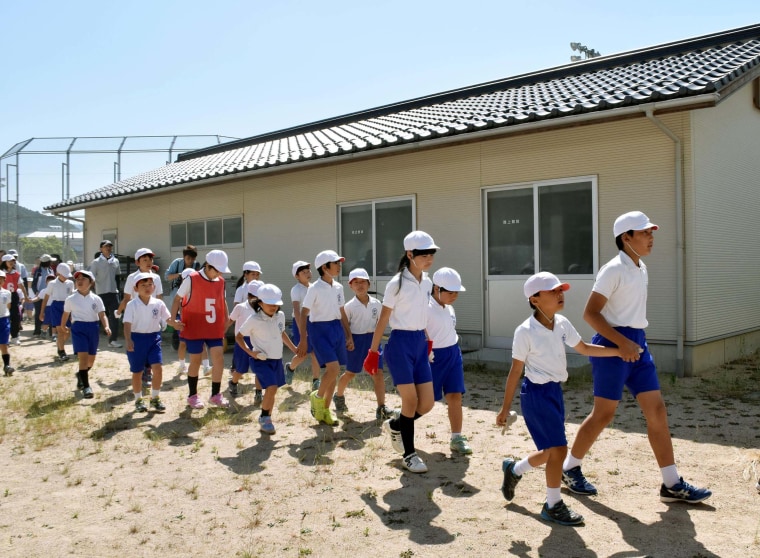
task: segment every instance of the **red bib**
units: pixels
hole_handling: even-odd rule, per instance
[[[198,272],[193,272],[189,276],[191,283],[190,295],[181,302],[183,306],[181,312],[182,320],[185,326],[182,332],[182,337],[192,340],[199,339],[218,339],[223,337],[225,332],[225,282],[221,276],[218,281],[211,281],[205,278]]]

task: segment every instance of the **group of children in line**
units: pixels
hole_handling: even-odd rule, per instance
[[[146,412],[141,376],[147,366],[152,372],[150,406],[159,413],[166,409],[159,396],[162,380],[161,332],[167,323],[178,330],[190,356],[187,403],[193,410],[205,407],[196,390],[204,349],[212,362],[210,404],[224,408],[230,404],[220,391],[223,372],[223,340],[227,328],[234,323],[236,344],[228,390],[231,397],[239,395],[238,381],[248,372],[255,374],[260,430],[268,435],[277,432],[272,417],[277,389],[292,382],[295,368],[311,357],[313,378],[310,412],[317,421],[331,426],[337,422],[330,403],[339,415],[347,412],[346,387],[363,369],[373,377],[378,418],[407,471],[422,474],[429,469],[415,449],[415,422],[433,408],[435,401],[446,400],[451,432],[450,449],[465,455],[473,452],[463,432],[462,396],[465,392],[463,364],[452,304],[465,289],[456,270],[445,267],[428,276],[438,247],[428,233],[415,230],[406,236],[397,272],[387,285],[382,302],[369,294],[370,276],[364,268],[351,269],[347,282],[355,296],[347,303],[339,279],[344,258],[330,249],[318,253],[314,263],[320,278],[311,283],[311,264],[298,260],[291,268],[296,284],[291,291],[293,307],[292,339],[286,332],[281,289],[259,280],[261,268],[257,262],[245,262],[232,313],[228,313],[222,274],[230,272],[226,252],[210,250],[200,270],[186,269],[169,311],[160,298],[160,277],[151,270],[153,252],[143,247],[134,255],[140,269],[128,278],[121,307],[136,410]],[[641,211],[620,215],[613,228],[620,254],[600,269],[583,316],[598,333],[587,344],[561,312],[569,285],[547,271],[534,274],[525,282],[523,291],[533,314],[515,329],[511,364],[496,425],[508,426],[512,401],[519,385],[522,414],[537,451],[519,460],[503,460],[503,496],[510,502],[523,475],[535,467],[545,465],[546,497],[540,517],[564,525],[581,525],[584,518],[565,505],[559,492],[563,484],[574,494],[591,495],[598,493],[581,471],[581,459],[613,417],[626,385],[646,416],[650,443],[662,473],[661,501],[699,503],[712,496],[710,491],[687,484],[677,473],[667,418],[654,363],[645,341],[647,272],[642,258],[652,251],[654,225]],[[86,399],[93,397],[87,374],[94,364],[100,323],[109,332],[102,301],[90,291],[95,277],[88,271],[71,272],[65,264],[58,265],[56,279],[48,286],[43,307],[57,328],[60,359],[67,358],[62,347],[70,331],[79,362],[78,385]],[[594,381],[594,407],[578,432],[570,453],[565,432],[565,412],[561,385],[568,377],[564,344],[591,358]],[[9,296],[3,286],[5,274],[0,270],[0,352],[8,375],[7,343]],[[400,410],[386,406],[381,357],[385,362],[401,400]],[[283,344],[295,354],[291,361],[283,364]],[[381,353],[381,344],[388,326],[392,329]]]

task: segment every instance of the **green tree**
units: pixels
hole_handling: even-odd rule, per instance
[[[19,254],[23,263],[32,263],[43,254],[60,254],[62,261],[73,260],[77,259],[75,253],[70,247],[64,248],[61,240],[53,235],[43,238],[20,238]]]

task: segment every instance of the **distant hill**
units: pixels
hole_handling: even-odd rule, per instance
[[[64,224],[64,220],[53,216],[47,215],[19,206],[18,209],[18,234],[21,235],[41,230],[59,230]],[[6,202],[0,202],[0,220],[5,220],[8,215],[12,221],[15,217],[15,204],[9,204]],[[69,224],[69,230],[81,230],[81,224],[71,221]],[[7,230],[8,226],[3,222],[2,230]],[[13,223],[9,226],[13,229]]]

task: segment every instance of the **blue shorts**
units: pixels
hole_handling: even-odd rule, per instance
[[[240,374],[245,374],[252,370],[250,363],[251,358],[249,354],[244,351],[236,342],[233,351],[232,366],[235,371]],[[247,346],[251,349],[250,337],[247,336],[243,338]]]
[[[346,371],[356,374],[364,371],[363,363],[369,351],[374,333],[366,333],[364,334],[353,334],[354,350],[347,352],[347,358]],[[383,369],[383,358],[381,353],[378,365],[378,370]]]
[[[46,319],[49,315],[49,323],[54,327],[58,327],[61,325],[61,321],[64,311],[64,301],[54,301],[47,307],[46,314]]]
[[[291,340],[297,347],[300,342],[301,337],[299,328],[295,319],[293,319],[291,329],[292,333]],[[313,348],[311,339],[309,338],[307,341],[307,353],[313,352]],[[307,329],[308,327],[308,320],[307,322]]]
[[[202,354],[204,345],[210,349],[214,347],[223,347],[223,338],[219,338],[217,339],[182,339],[186,344],[186,349],[188,354]]]
[[[463,363],[462,354],[459,346],[457,344],[447,347],[433,350],[434,360],[430,365],[432,376],[434,396],[436,401],[440,401],[444,395],[451,393],[465,394]]]
[[[73,353],[85,353],[92,355],[96,355],[99,342],[99,322],[74,322],[71,326],[71,334],[73,349]]]
[[[286,384],[284,369],[282,359],[269,359],[265,360],[251,359],[252,368],[263,390],[271,386],[281,387]]]
[[[520,395],[522,412],[527,427],[536,447],[539,451],[553,447],[562,447],[568,445],[565,433],[565,411],[562,388],[560,382],[549,382],[542,384],[533,383],[525,377],[522,383]]]
[[[130,353],[128,350],[127,355],[130,366],[130,370],[133,374],[138,373],[142,373],[146,366],[151,366],[155,364],[162,364],[161,332],[143,333],[133,333],[131,335],[134,348]]]
[[[320,367],[324,367],[328,363],[337,362],[341,365],[346,365],[347,355],[345,334],[340,320],[331,320],[333,321],[313,322],[307,322],[308,337],[311,341],[312,347]]]
[[[10,319],[7,315],[6,317],[0,317],[0,345],[8,345],[9,340],[10,336]]]
[[[427,353],[427,341],[424,330],[413,331],[405,330],[392,330],[388,341],[383,352],[385,360],[392,378],[395,385],[414,384],[423,384],[432,381],[432,375]]]
[[[641,346],[644,350],[638,361],[629,363],[618,357],[589,357],[592,369],[594,388],[594,396],[616,401],[622,400],[623,387],[626,386],[634,397],[643,392],[661,390],[653,358],[649,351],[644,330],[627,327],[615,327],[617,331],[629,339]],[[616,345],[597,333],[592,339],[592,343],[608,347],[616,347]]]

